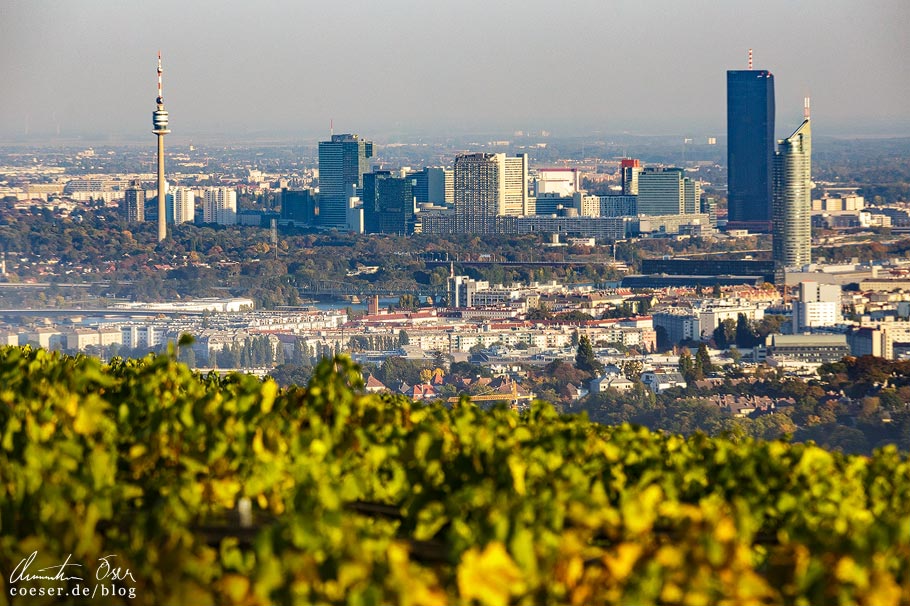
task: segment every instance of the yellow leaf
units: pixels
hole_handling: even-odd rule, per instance
[[[249,579],[243,576],[236,574],[227,574],[218,581],[220,590],[227,598],[229,603],[236,604],[241,603],[249,591],[250,583]]]
[[[517,494],[522,495],[526,494],[525,476],[527,468],[527,464],[524,459],[523,459],[517,455],[511,455],[508,459],[508,465],[512,476],[514,488]]]
[[[476,599],[485,606],[508,606],[511,596],[521,594],[525,589],[521,573],[501,542],[490,542],[481,553],[475,546],[464,553],[457,571],[457,582],[460,595],[465,602]]]
[[[272,380],[266,380],[262,385],[261,391],[262,397],[261,408],[264,414],[270,412],[273,406],[278,390],[277,384]]]
[[[604,557],[604,563],[614,578],[621,581],[627,578],[632,571],[640,556],[643,550],[640,544],[627,542],[617,546],[614,554],[606,554]]]

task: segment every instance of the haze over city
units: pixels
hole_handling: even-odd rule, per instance
[[[900,0],[727,3],[673,2],[634,3],[576,2],[417,2],[402,0],[321,4],[270,1],[261,3],[183,2],[127,3],[94,0],[83,2],[8,2],[0,19],[0,61],[5,77],[0,136],[12,141],[39,142],[55,138],[94,137],[141,141],[149,138],[148,114],[154,102],[156,52],[161,49],[164,59],[166,97],[175,143],[190,137],[217,137],[240,142],[263,137],[312,138],[325,135],[332,120],[337,131],[365,133],[375,137],[549,131],[555,135],[606,134],[724,135],[726,69],[745,69],[748,47],[755,50],[755,67],[775,73],[779,137],[800,120],[803,96],[811,95],[815,125],[819,134],[869,136],[910,135],[910,71],[898,67],[910,49],[903,27],[910,21],[910,5]]]

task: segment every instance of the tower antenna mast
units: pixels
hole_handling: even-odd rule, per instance
[[[166,237],[166,187],[164,167],[164,136],[170,132],[168,126],[169,118],[168,113],[164,108],[162,88],[162,72],[161,53],[159,49],[157,68],[157,89],[156,108],[153,114],[153,132],[157,137],[157,182],[158,204],[158,242],[163,241]]]
[[[751,70],[753,69],[753,49],[750,48],[748,51],[748,69]]]

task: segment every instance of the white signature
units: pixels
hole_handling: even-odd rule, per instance
[[[82,565],[70,562],[72,554],[68,555],[63,563],[55,566],[50,566],[34,570],[37,574],[30,573],[29,568],[37,557],[38,552],[34,551],[27,557],[21,560],[13,570],[10,576],[10,583],[25,582],[40,580],[49,581],[84,581],[83,577],[77,576],[67,576],[69,567],[80,569]],[[111,559],[117,557],[113,555],[108,555],[98,559],[99,564],[95,572],[95,580],[109,580],[114,581],[129,580],[135,583],[135,579],[128,568],[116,567],[112,566]]]

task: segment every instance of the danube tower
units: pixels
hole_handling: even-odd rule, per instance
[[[156,101],[157,108],[153,113],[153,134],[157,135],[158,150],[157,156],[158,227],[158,242],[163,241],[166,237],[166,186],[164,168],[164,136],[170,132],[168,128],[168,113],[164,108],[162,92],[162,74],[161,55],[159,50],[158,57],[157,73],[158,81],[158,95]]]

